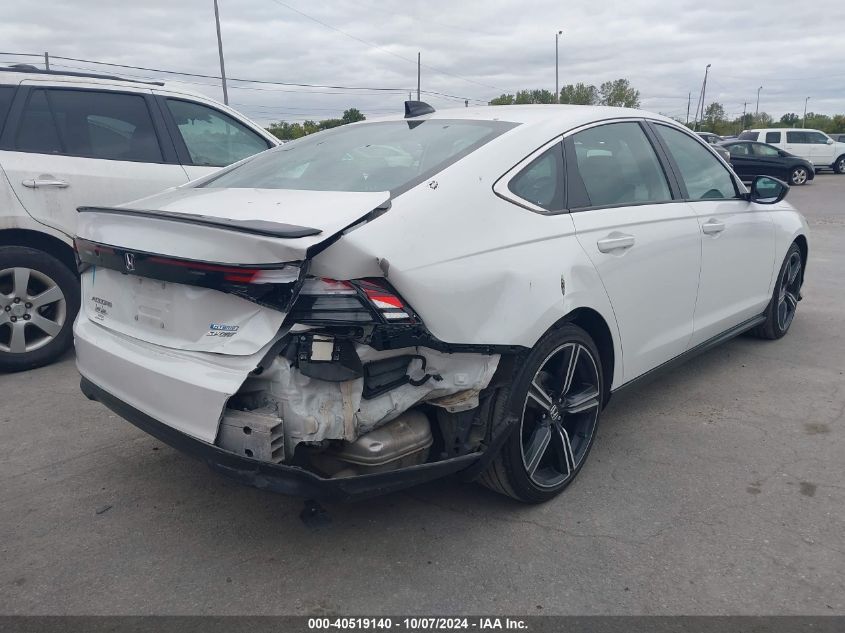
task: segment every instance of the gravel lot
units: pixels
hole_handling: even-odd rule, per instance
[[[606,412],[592,456],[578,480],[559,499],[540,507],[523,507],[474,485],[447,480],[357,505],[331,506],[332,525],[313,531],[299,520],[302,501],[240,487],[149,437],[80,395],[72,354],[51,368],[0,377],[0,614],[391,614],[408,613],[451,614],[845,614],[845,318],[845,176],[821,175],[811,185],[791,190],[788,199],[808,216],[812,231],[805,297],[789,336],[776,343],[741,337],[694,360],[654,382],[616,397]]]

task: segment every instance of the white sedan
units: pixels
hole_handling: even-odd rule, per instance
[[[745,331],[773,340],[788,332],[799,300],[808,255],[807,222],[783,199],[789,187],[773,178],[758,177],[748,193],[726,163],[692,132],[664,117],[630,109],[538,105],[436,111],[421,102],[407,102],[406,115],[348,125],[291,142],[182,187],[116,208],[80,208],[77,248],[82,264],[83,307],[74,327],[82,391],[161,440],[200,458],[229,477],[270,490],[313,498],[349,499],[378,494],[456,472],[525,502],[547,501],[571,483],[587,459],[603,409],[612,393],[654,371]]]

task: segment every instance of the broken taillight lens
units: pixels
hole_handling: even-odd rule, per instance
[[[401,298],[383,279],[363,279],[343,281],[321,278],[310,278],[305,280],[291,311],[290,319],[296,323],[319,324],[353,324],[376,323],[383,321],[394,323],[416,323],[417,319]]]

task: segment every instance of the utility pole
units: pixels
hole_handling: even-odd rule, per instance
[[[757,91],[757,97],[755,111],[755,124],[757,120],[759,113],[759,108],[760,92],[763,88],[764,87],[760,86]]]
[[[559,103],[559,38],[562,31],[558,31],[555,35],[555,84],[554,103],[557,104]]]
[[[743,109],[743,113],[740,125],[740,130],[738,130],[738,133],[741,132],[745,125],[746,118],[747,104],[747,100],[744,104]]]
[[[219,16],[218,1],[214,0],[214,10],[215,16],[218,47],[221,73],[224,104],[228,105],[228,96],[224,62],[221,32]]]
[[[689,117],[691,105],[691,92],[689,92],[688,95],[688,104],[686,118],[686,124],[688,127],[689,121]]]
[[[49,53],[45,51],[44,54],[45,65],[45,69],[48,71],[50,70]]]
[[[421,80],[421,54],[422,53],[418,52],[418,61],[417,84],[417,101],[421,100],[420,94],[421,94],[420,86]]]
[[[805,98],[804,114],[803,119],[802,128],[806,128],[806,127],[807,105],[810,98],[809,96]]]
[[[465,108],[468,108],[468,99],[465,99]]]

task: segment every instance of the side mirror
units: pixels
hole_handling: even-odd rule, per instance
[[[828,138],[826,141],[827,146],[828,145],[830,145],[834,144],[834,141],[832,139]]]
[[[752,182],[749,197],[749,201],[761,204],[765,204],[769,205],[778,203],[784,199],[789,190],[789,185],[782,181],[769,176],[758,176]]]

